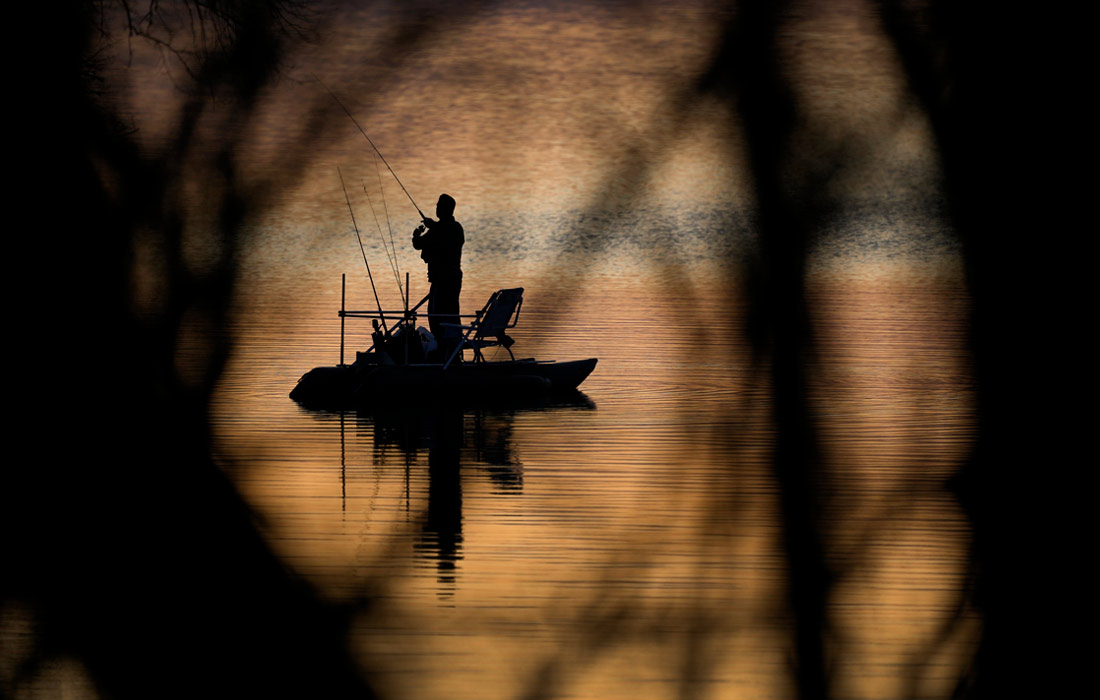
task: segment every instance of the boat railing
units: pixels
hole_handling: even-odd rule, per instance
[[[444,323],[445,326],[459,330],[460,338],[458,345],[444,364],[444,369],[450,366],[458,353],[465,347],[474,347],[476,355],[480,355],[480,349],[470,342],[470,332],[476,333],[476,337],[480,339],[485,329],[482,324],[483,320],[498,310],[493,308],[502,293],[519,291],[518,298],[509,300],[510,308],[506,309],[503,319],[497,319],[493,326],[494,334],[516,326],[522,306],[522,289],[512,290],[502,290],[493,294],[483,308],[472,314],[435,314],[417,311],[430,299],[430,294],[425,296],[414,306],[409,308],[406,301],[406,308],[399,310],[349,310],[345,308],[346,298],[346,275],[342,275],[341,307],[337,315],[341,318],[340,365],[344,367],[345,331],[345,318],[371,319],[375,321],[375,337],[389,338],[397,328],[403,324],[414,324],[418,318],[472,319],[470,324],[462,324]],[[378,345],[377,340],[365,351],[368,353],[376,349]],[[409,280],[406,275],[406,289]],[[387,325],[388,320],[393,322]]]
[[[479,314],[456,314],[450,313],[444,314],[414,313],[414,309],[410,309],[409,312],[399,311],[391,311],[383,310],[380,315],[378,311],[372,311],[350,310],[342,311],[339,315],[350,318],[396,319],[399,323],[407,318],[411,319],[423,317],[446,317],[477,318]]]

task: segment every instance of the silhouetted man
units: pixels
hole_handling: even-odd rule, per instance
[[[455,200],[447,194],[441,194],[436,207],[437,222],[427,217],[414,231],[412,241],[413,247],[421,251],[421,258],[428,264],[427,273],[430,286],[428,308],[430,330],[442,350],[442,361],[446,360],[457,344],[457,337],[448,337],[448,332],[442,324],[447,323],[460,324],[459,299],[462,279],[461,262],[461,251],[464,241],[464,232],[461,224],[454,219]],[[457,329],[450,329],[450,335],[457,336]]]

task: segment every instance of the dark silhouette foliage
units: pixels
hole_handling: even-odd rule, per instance
[[[39,44],[23,49],[35,72],[16,78],[13,135],[31,147],[17,163],[14,212],[21,214],[9,258],[25,267],[11,282],[13,401],[23,414],[16,445],[0,480],[0,614],[32,621],[22,647],[0,650],[7,669],[0,695],[13,695],[56,658],[78,658],[103,697],[373,697],[348,648],[347,626],[354,612],[323,601],[265,545],[258,522],[212,459],[208,415],[210,395],[232,347],[223,323],[235,282],[235,255],[243,225],[303,172],[311,153],[291,149],[280,158],[277,181],[248,178],[240,173],[240,151],[263,88],[275,80],[289,45],[323,34],[320,18],[287,1],[148,3],[88,1],[17,10],[14,26],[33,33]],[[972,307],[971,356],[978,397],[978,431],[974,453],[952,484],[974,532],[967,597],[981,614],[982,635],[972,668],[957,687],[958,698],[1063,697],[1084,668],[1083,647],[1070,633],[1086,600],[1080,562],[1092,556],[1077,546],[1085,505],[1076,502],[1089,453],[1085,413],[1066,391],[1082,383],[1086,320],[1075,288],[1086,204],[1085,183],[1065,162],[1082,148],[1077,58],[1053,46],[1068,22],[1044,9],[1019,14],[992,3],[881,1],[876,9],[905,69],[911,93],[931,122],[942,162],[946,206],[963,252]],[[800,698],[831,698],[829,601],[837,571],[826,555],[830,485],[821,462],[815,416],[806,398],[816,359],[806,299],[806,264],[820,223],[834,210],[828,186],[846,155],[825,160],[797,152],[792,138],[804,118],[777,48],[784,14],[800,3],[747,0],[726,9],[727,22],[712,61],[684,100],[720,98],[738,118],[754,184],[759,248],[746,266],[747,332],[772,394],[783,541],[788,562],[792,672]],[[104,40],[152,42],[191,79],[165,145],[151,157],[108,104],[97,59]],[[445,467],[456,460],[452,442],[432,455],[432,507],[424,533],[437,539],[440,576],[461,550],[461,482]],[[178,185],[197,171],[214,183],[215,260],[200,269],[188,264],[183,247],[188,208]],[[478,3],[442,12],[417,7],[393,27],[389,46],[397,56]],[[598,649],[632,629],[629,601],[595,601],[591,635],[577,646]],[[134,308],[135,260],[145,245],[157,251],[155,307]],[[328,103],[310,106],[300,141],[317,132],[334,111]],[[629,182],[644,181],[640,159],[627,158],[621,176]],[[553,695],[553,661],[531,697]],[[218,129],[213,143],[199,135],[215,104]]]
[[[19,318],[29,356],[19,361],[30,370],[15,380],[29,426],[21,441],[43,434],[54,446],[38,445],[4,474],[2,601],[7,614],[31,624],[21,648],[5,649],[6,662],[15,666],[0,692],[17,696],[57,659],[77,658],[102,697],[372,697],[372,692],[348,653],[345,627],[350,613],[325,603],[275,556],[260,536],[255,518],[213,461],[207,415],[209,397],[228,355],[230,340],[222,330],[234,281],[234,256],[241,226],[279,183],[247,183],[238,172],[239,148],[254,112],[257,92],[275,77],[285,46],[296,39],[287,21],[289,2],[150,4],[139,18],[135,3],[68,2],[26,22],[41,38],[35,97],[19,108],[30,116],[23,134],[35,147],[19,167],[32,187],[18,206],[28,221],[49,222],[50,232],[20,235],[18,259],[36,267],[37,274],[20,280],[22,290],[38,289],[41,303],[25,305]],[[96,58],[100,42],[124,38],[106,25],[123,12],[133,40],[161,42],[184,63],[194,82],[173,125],[170,141],[152,157],[139,150],[133,134],[112,114],[98,78]],[[218,256],[202,269],[187,265],[184,252],[187,211],[180,185],[195,169],[221,183],[211,206]],[[134,308],[135,259],[142,244],[156,250],[153,282],[160,290],[151,309]],[[215,143],[201,142],[197,129],[216,104],[225,125]],[[289,153],[283,164],[288,182],[305,161],[303,153]],[[59,437],[49,415],[66,414],[64,435]]]

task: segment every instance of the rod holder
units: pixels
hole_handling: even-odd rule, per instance
[[[344,366],[345,328],[345,316],[346,284],[346,273],[342,273],[341,309],[340,314],[341,321],[340,342],[340,366]]]

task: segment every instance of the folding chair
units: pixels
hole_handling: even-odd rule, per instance
[[[500,346],[505,348],[514,361],[514,355],[510,349],[515,341],[504,332],[516,325],[522,305],[523,288],[502,289],[494,292],[481,310],[477,312],[473,321],[466,325],[460,324],[443,324],[449,328],[458,329],[462,334],[461,340],[444,365],[445,370],[466,347],[474,350],[474,362],[484,362],[483,348]]]

